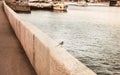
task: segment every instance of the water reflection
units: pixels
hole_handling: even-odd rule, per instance
[[[23,19],[28,21],[32,23],[42,30],[42,31],[46,33],[51,37],[57,41],[63,41],[65,42],[64,46],[72,55],[85,64],[90,68],[94,70],[98,75],[120,75],[120,20],[120,12],[119,8],[112,7],[87,7],[83,8],[83,7],[70,6],[67,12],[39,11],[32,11],[32,13],[30,14],[18,14],[20,15],[24,18]]]
[[[68,11],[66,10],[62,11],[58,10],[53,10],[53,12],[62,13],[64,13]]]

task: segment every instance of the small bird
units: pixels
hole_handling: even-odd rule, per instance
[[[62,41],[56,46],[61,46],[62,47],[64,43],[64,41]]]

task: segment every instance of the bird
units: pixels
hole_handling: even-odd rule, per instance
[[[56,46],[61,46],[62,47],[64,43],[64,41],[62,41]]]

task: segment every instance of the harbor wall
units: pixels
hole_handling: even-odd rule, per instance
[[[64,48],[56,46],[59,44],[56,42],[44,33],[37,28],[31,24],[28,24],[30,23],[24,21],[12,10],[4,3],[4,9],[7,16],[12,27],[14,31],[25,51],[31,63],[37,74],[38,75],[96,75],[93,71],[88,68],[67,52]]]

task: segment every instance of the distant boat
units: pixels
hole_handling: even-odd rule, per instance
[[[64,10],[62,11],[67,10],[67,6],[68,7],[65,3],[64,5],[64,2],[57,2],[47,1],[49,2],[45,1],[32,1],[28,3],[32,10],[33,9],[43,9],[56,10]]]
[[[53,4],[53,9],[56,10],[63,10],[61,11],[67,10],[68,6],[62,2],[58,2]]]
[[[31,1],[33,2],[29,2],[28,4],[31,8],[32,9],[45,9],[49,10],[53,9],[53,4],[51,2],[39,1]]]
[[[77,4],[74,5],[78,6],[82,6],[84,7],[88,6],[87,2],[84,0],[80,1],[78,0]]]

